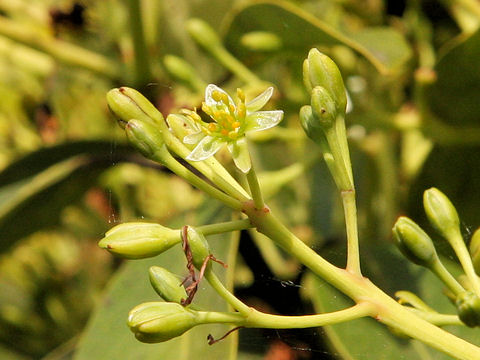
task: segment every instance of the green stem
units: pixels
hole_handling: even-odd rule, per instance
[[[394,328],[413,338],[420,340],[430,346],[458,359],[469,360],[480,359],[480,348],[441,329],[420,318],[403,307],[367,279],[335,266],[324,259],[296,237],[280,222],[270,213],[256,210],[252,201],[243,204],[243,212],[247,214],[258,230],[268,236],[286,251],[297,259],[316,274],[358,303],[366,301],[376,305],[376,311],[371,316],[390,327]]]
[[[350,191],[342,191],[341,194],[344,208],[347,238],[347,263],[346,270],[354,274],[361,275],[360,259],[359,246],[356,205],[355,194],[355,189]]]
[[[405,308],[418,316],[423,319],[434,325],[439,326],[456,325],[465,326],[465,324],[461,321],[457,315],[452,315],[442,314],[434,312],[427,312],[412,308],[407,307]]]
[[[448,239],[457,256],[466,275],[469,280],[473,290],[476,295],[480,298],[480,280],[475,271],[472,261],[471,257],[459,230],[457,229]]]
[[[465,292],[465,289],[458,282],[450,273],[445,267],[438,257],[437,260],[433,262],[429,269],[457,296],[461,293]]]
[[[256,173],[255,174],[253,163],[250,169],[247,173],[246,176],[252,196],[255,206],[258,209],[263,209],[264,207],[264,202],[260,187]]]
[[[128,5],[130,25],[130,29],[134,51],[134,61],[136,80],[136,84],[139,86],[145,86],[152,78],[151,70],[144,33],[141,10],[141,4],[140,0],[128,0]]]
[[[225,287],[211,269],[210,269],[205,272],[205,277],[214,290],[230,305],[244,316],[248,316],[253,311],[250,307],[246,305],[236,297],[227,289]]]
[[[103,56],[80,47],[38,32],[23,25],[20,25],[0,15],[0,35],[3,35],[13,40],[48,54],[57,60],[66,64],[81,67],[101,74],[111,78],[119,78],[122,74],[120,66],[118,64]]]
[[[182,165],[170,154],[165,145],[163,145],[159,151],[152,156],[152,160],[158,161],[158,162],[163,164],[176,174],[184,179],[194,186],[215,198],[236,211],[241,209],[241,203],[235,199],[209,184],[191,172]]]
[[[253,227],[249,219],[243,219],[241,220],[237,220],[219,223],[214,224],[204,225],[196,227],[204,236],[230,232],[248,229]]]

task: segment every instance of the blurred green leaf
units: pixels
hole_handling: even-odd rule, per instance
[[[59,145],[41,149],[26,156],[13,163],[0,173],[0,231],[2,235],[0,242],[0,251],[4,250],[19,238],[27,235],[40,228],[51,226],[57,223],[59,211],[80,197],[85,191],[95,183],[96,178],[102,170],[125,158],[130,151],[128,147],[120,145],[114,146],[108,142],[94,141],[86,141]]]
[[[440,58],[435,68],[437,76],[437,80],[429,89],[426,93],[427,99],[433,113],[438,117],[448,123],[458,125],[471,124],[478,124],[480,117],[480,108],[477,101],[480,97],[480,68],[479,64],[480,54],[480,29],[468,37],[462,37],[460,41]]]
[[[329,339],[334,352],[340,354],[343,359],[367,359],[371,360],[388,359],[424,359],[446,360],[452,358],[417,341],[412,341],[395,336],[383,325],[370,318],[363,318],[350,322],[324,327],[326,334]],[[407,261],[394,246],[377,245],[362,248],[363,256],[364,275],[392,296],[397,290],[407,290],[416,294],[435,310],[442,313],[455,314],[455,308],[442,292],[444,286],[437,278],[428,271]],[[317,312],[328,312],[338,310],[354,304],[341,293],[309,272],[305,280],[305,284],[313,302],[314,307]],[[450,326],[445,329],[475,344],[480,344],[480,334],[478,330],[461,326]],[[345,252],[336,246],[325,256],[329,259],[333,258],[338,260]]]
[[[232,334],[220,342],[212,346],[207,345],[207,336],[210,332],[215,338],[221,337],[229,328],[224,325],[210,325],[200,326],[189,331],[180,337],[164,343],[156,344],[145,344],[137,341],[126,325],[127,314],[133,307],[141,303],[151,301],[160,301],[150,284],[148,278],[148,270],[150,266],[156,265],[161,266],[181,276],[187,275],[185,257],[179,245],[154,258],[137,261],[130,261],[125,264],[112,280],[106,291],[106,295],[93,316],[78,346],[74,360],[101,359],[105,360],[116,359],[174,359],[178,360],[187,359],[236,359],[236,334]],[[195,303],[207,310],[224,311],[228,310],[225,303],[206,283],[201,284],[195,298]],[[197,220],[207,223],[217,221],[227,220],[229,212],[222,210],[210,200],[197,213]],[[231,242],[227,234],[208,238],[213,253],[218,259],[227,260]],[[228,271],[234,271],[233,267],[226,270],[214,265],[220,279],[224,281]]]
[[[274,33],[280,37],[285,48],[305,56],[310,48],[317,45],[328,46],[340,44],[348,46],[363,56],[375,66],[377,70],[384,74],[398,71],[411,58],[411,50],[403,36],[392,28],[384,27],[365,28],[354,33],[350,34],[340,31],[323,21],[313,16],[308,12],[289,2],[281,1],[262,0],[264,1],[248,1],[233,14],[226,38],[227,45],[235,49],[240,42],[240,38],[243,34],[253,31],[266,31]]]

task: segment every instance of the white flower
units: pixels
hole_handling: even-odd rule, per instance
[[[210,83],[205,90],[205,101],[202,106],[202,110],[212,118],[213,122],[208,123],[202,122],[199,116],[190,116],[199,126],[197,132],[184,137],[183,141],[187,144],[197,144],[191,153],[187,156],[186,160],[199,161],[212,157],[225,143],[231,153],[236,166],[246,174],[251,168],[251,162],[247,147],[245,135],[247,132],[265,130],[277,125],[283,119],[283,111],[279,110],[267,111],[258,111],[266,104],[273,94],[273,87],[269,88],[250,102],[245,103],[245,96],[241,90],[237,88],[237,99],[236,103],[224,90]]]

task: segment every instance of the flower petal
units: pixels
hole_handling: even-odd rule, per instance
[[[231,154],[235,164],[237,168],[239,168],[243,173],[247,173],[251,168],[251,162],[250,155],[248,150],[246,138],[242,138],[237,141],[228,144],[228,148]]]
[[[272,111],[258,111],[254,113],[248,115],[246,121],[247,121],[247,125],[244,132],[252,131],[256,131],[268,129],[275,126],[282,120],[283,116],[283,111],[279,110],[274,110]]]
[[[197,161],[204,160],[212,156],[223,146],[224,142],[214,137],[210,136],[205,136],[197,145],[193,150],[186,158],[186,160]]]
[[[205,101],[206,105],[210,106],[214,106],[222,104],[222,102],[218,102],[213,99],[212,94],[214,91],[218,91],[222,93],[226,94],[231,104],[235,104],[233,100],[224,90],[213,84],[210,84],[206,87],[205,92]],[[224,105],[228,105],[226,104],[224,104]]]
[[[196,144],[200,142],[206,135],[202,132],[198,132],[190,134],[189,134],[183,137],[183,143],[188,144]]]
[[[274,90],[273,87],[269,87],[269,88],[265,90],[265,91],[255,98],[246,104],[247,111],[249,112],[253,112],[257,111],[263,107],[268,102],[272,95]]]

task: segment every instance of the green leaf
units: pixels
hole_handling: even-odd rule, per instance
[[[341,44],[349,47],[363,56],[375,66],[378,71],[384,74],[397,72],[411,57],[411,49],[402,35],[391,28],[383,27],[375,27],[362,29],[354,34],[349,34],[340,31],[292,3],[281,0],[274,1],[269,0],[261,1],[248,1],[233,14],[226,38],[226,42],[231,48],[235,48],[240,42],[240,38],[243,34],[254,31],[265,31],[274,33],[281,39],[285,49],[297,51],[305,56],[309,49],[317,45],[328,46]]]
[[[398,337],[392,334],[387,327],[370,318],[364,318],[323,328],[333,348],[332,352],[340,354],[343,359],[365,359],[374,360],[383,359],[393,360],[397,359],[446,360],[451,358],[419,342]],[[436,277],[426,270],[405,260],[394,246],[377,245],[362,248],[363,256],[364,275],[392,296],[397,290],[407,290],[416,294],[430,306],[438,312],[449,314],[455,314],[455,309],[442,292],[444,286]],[[319,278],[309,272],[305,280],[305,285],[317,312],[328,312],[338,310],[353,305],[352,301]],[[450,326],[445,329],[452,332],[469,341],[480,344],[480,334],[477,329],[458,326]],[[342,249],[336,248],[328,255],[337,259],[345,253]]]
[[[95,181],[100,172],[126,156],[130,150],[124,146],[118,146],[114,149],[110,143],[86,141],[60,145],[36,151],[13,163],[0,173],[0,231],[2,235],[0,242],[0,251],[4,250],[18,239],[31,233],[37,229],[53,225],[57,223],[59,212],[67,205],[79,198]]]
[[[127,316],[130,309],[143,302],[160,300],[149,283],[148,276],[149,267],[155,265],[161,266],[176,274],[183,276],[187,275],[185,258],[180,245],[154,258],[127,262],[110,282],[102,302],[92,317],[81,339],[74,360],[102,359],[106,360],[153,359],[198,360],[207,358],[232,360],[236,359],[236,334],[232,334],[220,342],[212,346],[207,345],[207,334],[211,334],[216,338],[221,337],[229,328],[224,325],[203,325],[189,331],[182,336],[166,342],[157,344],[145,344],[137,341],[126,325]],[[202,308],[218,311],[227,311],[226,303],[210,288],[207,282],[202,282],[195,297],[194,303]],[[212,253],[219,259],[227,261],[231,243],[228,235],[219,235],[208,238]],[[199,209],[200,218],[206,219],[205,223],[225,220],[229,213],[224,211],[219,212],[219,207],[208,201],[203,209]],[[214,264],[213,268],[222,280],[234,269],[229,267],[228,271]]]
[[[480,67],[477,60],[480,59],[480,29],[468,37],[465,37],[440,58],[435,67],[437,76],[437,80],[429,89],[426,93],[427,100],[433,113],[439,118],[450,124],[477,124],[480,117],[480,108],[477,101],[480,97]]]

